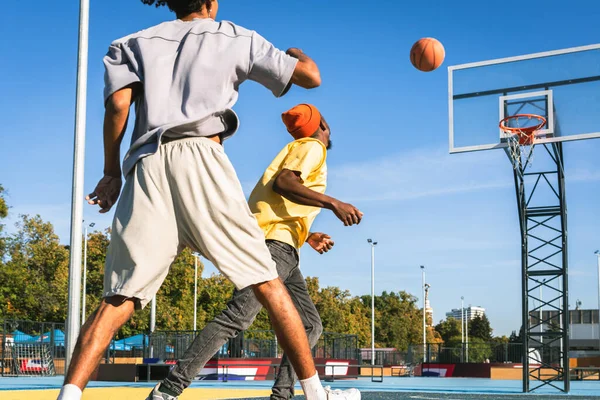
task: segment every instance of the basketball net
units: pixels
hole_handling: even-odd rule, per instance
[[[532,164],[533,156],[533,152],[536,138],[535,134],[546,124],[546,119],[541,116],[533,114],[517,114],[501,120],[499,126],[503,132],[507,134],[506,138],[509,150],[509,155],[514,168],[525,169]],[[537,122],[535,125],[531,124]]]

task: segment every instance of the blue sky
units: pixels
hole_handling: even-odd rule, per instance
[[[225,147],[246,190],[250,191],[268,163],[290,138],[280,123],[280,113],[298,102],[312,102],[320,108],[332,127],[334,148],[329,155],[329,193],[358,206],[366,215],[359,227],[345,228],[327,210],[317,219],[314,229],[330,233],[336,241],[335,250],[322,257],[306,247],[302,253],[302,269],[307,276],[319,276],[322,285],[337,285],[358,295],[370,292],[370,252],[366,239],[371,237],[379,242],[376,252],[376,292],[405,290],[419,295],[421,280],[419,265],[425,264],[436,322],[465,296],[466,303],[486,307],[496,334],[507,334],[520,326],[519,234],[511,168],[503,151],[448,155],[447,66],[600,42],[600,32],[595,28],[600,17],[600,5],[590,1],[575,3],[556,1],[506,1],[501,4],[510,13],[469,1],[432,1],[407,4],[394,0],[365,1],[221,0],[218,19],[226,19],[258,31],[280,48],[300,47],[317,61],[322,71],[323,85],[313,92],[295,89],[282,99],[275,99],[268,91],[254,83],[243,84],[236,110],[241,119],[241,130]],[[0,181],[8,190],[12,224],[19,213],[36,214],[54,223],[62,241],[68,243],[70,207],[78,12],[75,3],[40,2],[34,9],[9,1],[1,16],[5,39],[0,44],[4,62],[0,63],[2,139],[0,143]],[[565,148],[569,215],[570,303],[580,298],[584,308],[596,307],[596,259],[592,252],[600,246],[600,191],[599,140],[569,143]],[[92,1],[91,14],[85,190],[91,191],[102,173],[103,68],[101,60],[112,40],[173,17],[168,10],[145,6],[136,0]],[[431,73],[418,72],[409,62],[409,48],[417,39],[428,36],[440,39],[447,50],[444,66]],[[112,214],[101,216],[95,208],[85,206],[85,219],[100,228],[110,225]]]

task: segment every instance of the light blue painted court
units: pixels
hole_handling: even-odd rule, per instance
[[[587,399],[600,399],[600,381],[580,381],[572,382],[570,395],[560,394],[552,388],[542,388],[534,393],[526,394],[521,393],[522,382],[510,380],[496,380],[469,378],[395,378],[386,377],[382,383],[373,383],[370,379],[344,380],[323,383],[334,388],[356,387],[362,391],[364,400],[419,399],[447,399],[458,400],[467,399],[514,400],[528,398],[533,398],[543,400],[560,398]],[[62,377],[53,377],[49,378],[0,378],[0,393],[4,390],[34,390],[59,389],[62,383]],[[234,394],[236,389],[269,389],[273,381],[247,381],[217,382],[199,381],[192,384],[191,388],[210,388],[231,389]],[[88,388],[114,388],[118,387],[137,388],[152,388],[157,382],[122,383],[106,382],[91,382]],[[297,396],[299,400],[304,396]]]

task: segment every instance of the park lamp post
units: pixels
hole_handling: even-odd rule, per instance
[[[461,296],[461,363],[464,362],[465,339],[465,334],[464,327],[465,323],[464,312],[464,296]]]
[[[600,250],[596,250],[594,253],[596,256],[598,263],[598,321],[595,322],[598,322],[598,352],[600,352]]]
[[[375,277],[374,273],[375,265],[375,247],[378,243],[369,238],[367,241],[371,247],[371,306],[372,310],[371,321],[371,365],[375,365],[375,313],[374,290],[374,281]]]
[[[89,20],[89,0],[79,0],[79,29],[77,67],[76,102],[72,184],[71,203],[70,259],[69,266],[68,297],[68,307],[65,331],[65,372],[69,367],[71,359],[80,330],[79,320],[81,303],[81,244],[81,226],[83,219],[84,180],[85,136],[87,88],[88,54]]]
[[[84,228],[84,245],[83,268],[83,282],[82,297],[81,326],[85,325],[84,324],[86,319],[86,298],[87,276],[87,254],[88,232],[88,227],[93,228],[96,224],[92,222]]]
[[[195,261],[194,266],[195,273],[194,274],[194,306],[193,311],[194,309],[193,322],[193,330],[196,331],[197,329],[197,297],[198,289],[197,291],[198,281],[198,262],[200,255],[196,253],[193,253]]]
[[[422,272],[422,294],[423,314],[423,318],[422,325],[423,331],[423,358],[424,362],[425,362],[427,358],[426,353],[426,312],[425,307],[426,309],[425,296],[426,285],[425,280],[425,266],[421,265],[420,267]]]

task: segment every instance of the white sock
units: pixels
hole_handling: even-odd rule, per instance
[[[326,395],[317,372],[313,377],[304,380],[300,380],[301,385],[305,396],[307,400],[326,400]]]
[[[62,387],[57,400],[80,400],[82,396],[82,390],[78,387],[75,385],[71,384],[67,384]]]

